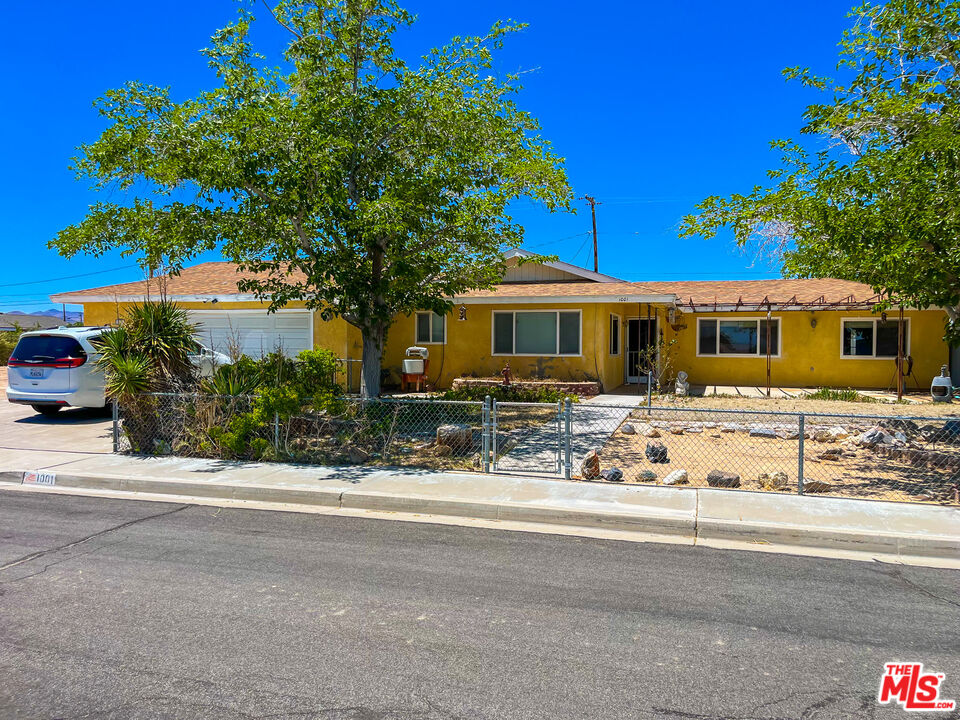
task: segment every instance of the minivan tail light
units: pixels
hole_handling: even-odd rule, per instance
[[[13,367],[28,367],[53,368],[64,369],[81,367],[87,360],[86,354],[78,357],[70,357],[58,358],[44,362],[35,362],[19,360],[11,357],[8,362],[8,366]]]

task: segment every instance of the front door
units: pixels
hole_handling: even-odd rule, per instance
[[[629,318],[627,322],[626,371],[626,379],[627,383],[647,382],[647,371],[653,369],[648,365],[657,363],[656,352],[651,349],[656,347],[656,319]]]

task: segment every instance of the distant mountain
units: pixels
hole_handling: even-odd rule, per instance
[[[60,309],[52,308],[47,310],[41,311],[26,312],[20,311],[8,311],[3,314],[9,315],[34,315],[64,319],[64,312]],[[82,322],[83,317],[81,312],[67,311],[65,315],[65,322],[69,324],[73,323]]]

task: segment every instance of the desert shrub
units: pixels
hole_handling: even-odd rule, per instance
[[[0,366],[6,366],[9,358],[13,351],[19,339],[21,332],[17,330],[0,332]]]
[[[841,389],[827,388],[819,388],[817,391],[806,396],[807,399],[816,400],[841,401],[849,402],[870,403],[875,403],[879,401],[875,398],[870,397],[850,388]]]
[[[455,390],[451,389],[443,393],[442,398],[446,400],[475,401],[483,401],[486,395],[499,402],[515,402],[554,403],[569,398],[574,402],[578,401],[578,396],[566,393],[549,386],[526,386],[512,385],[508,386],[500,385],[488,386],[468,385]]]

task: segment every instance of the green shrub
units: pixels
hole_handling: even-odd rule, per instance
[[[840,389],[828,388],[819,388],[817,391],[806,396],[807,399],[867,403],[877,403],[877,399],[864,395],[851,388]]]
[[[20,331],[8,331],[0,332],[0,366],[6,366],[9,359],[20,337]]]
[[[574,403],[579,400],[578,396],[569,394],[548,386],[522,386],[514,385],[506,386],[502,385],[488,386],[468,385],[455,390],[451,389],[443,393],[442,400],[481,401],[487,396],[499,402],[555,403],[570,398]]]

